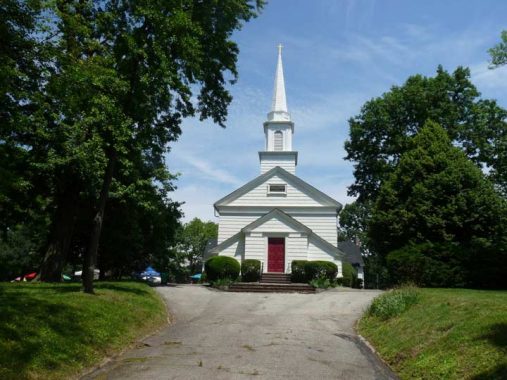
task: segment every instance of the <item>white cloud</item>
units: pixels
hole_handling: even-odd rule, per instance
[[[483,62],[478,64],[472,65],[470,67],[472,79],[473,83],[477,86],[479,90],[488,89],[501,89],[507,93],[507,66],[500,67],[495,69],[489,69],[488,65],[489,66],[488,62]]]
[[[212,166],[209,160],[205,161],[192,156],[180,155],[180,159],[189,164],[200,172],[201,176],[192,176],[197,177],[204,178],[208,180],[235,185],[241,184],[241,180],[225,170],[218,168]]]

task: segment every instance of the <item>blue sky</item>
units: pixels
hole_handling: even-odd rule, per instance
[[[354,0],[271,0],[260,16],[244,26],[234,37],[240,48],[238,64],[239,80],[231,89],[234,99],[230,107],[227,129],[209,123],[191,119],[184,121],[182,135],[166,158],[170,171],[181,173],[172,199],[187,202],[182,206],[186,222],[194,217],[215,221],[212,203],[259,175],[258,151],[264,147],[263,123],[271,104],[278,43],[284,44],[283,57],[288,107],[295,125],[293,148],[299,152],[297,175],[344,204],[353,201],[347,195],[347,188],[353,181],[353,164],[342,159],[345,155],[343,146],[348,134],[348,119],[357,114],[364,102],[385,92],[393,85],[400,85],[412,74],[433,75],[439,63],[450,71],[461,65],[471,68],[472,80],[484,97],[497,99],[500,105],[507,108],[507,67],[488,71],[488,49],[498,42],[501,30],[507,28],[507,1],[469,0],[452,1]]]

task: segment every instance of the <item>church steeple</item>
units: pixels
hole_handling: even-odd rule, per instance
[[[261,174],[276,166],[279,166],[288,171],[294,174],[297,163],[297,152],[292,150],[292,138],[294,131],[294,124],[291,120],[287,106],[282,59],[282,45],[278,45],[278,58],[275,76],[273,97],[271,109],[267,116],[267,120],[264,124],[264,130],[266,142],[265,149],[259,153],[261,168]]]
[[[290,121],[290,114],[288,113],[285,88],[283,68],[282,59],[282,46],[280,43],[278,46],[278,59],[275,77],[272,104],[271,110],[268,114],[268,121]]]

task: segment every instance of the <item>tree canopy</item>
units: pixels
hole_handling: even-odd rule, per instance
[[[13,230],[17,224],[25,224],[31,214],[41,215],[48,225],[41,280],[60,281],[63,266],[73,249],[83,257],[85,291],[93,292],[91,279],[101,241],[102,225],[117,222],[106,216],[106,205],[110,196],[117,209],[129,205],[136,210],[149,210],[158,207],[171,215],[166,220],[178,217],[177,205],[168,198],[175,178],[166,169],[164,160],[170,144],[179,137],[182,118],[196,115],[224,126],[231,97],[227,86],[237,78],[236,62],[238,49],[231,37],[232,33],[257,14],[264,3],[260,0],[230,0],[218,2],[149,0],[133,1],[103,1],[79,0],[46,2],[7,0],[0,8],[6,42],[0,49],[2,72],[0,79],[1,118],[10,121],[2,125],[0,148],[8,181],[0,187],[0,207],[7,210],[9,217],[2,220],[4,230]],[[132,212],[129,218],[147,214]]]
[[[455,260],[454,265],[460,268],[460,273],[469,272],[468,282],[474,284],[473,276],[483,271],[482,275],[489,277],[490,281],[497,284],[505,267],[507,248],[506,234],[507,220],[507,201],[496,192],[493,186],[478,167],[467,158],[463,151],[453,145],[446,131],[436,123],[428,121],[422,129],[409,141],[408,148],[401,156],[397,166],[380,188],[379,194],[374,206],[368,232],[371,245],[383,257],[396,250],[416,245],[439,246],[434,252],[441,253],[447,251],[447,258],[433,258],[443,266],[445,261]]]
[[[204,222],[198,218],[194,218],[189,222],[183,225],[177,235],[177,249],[184,254],[185,259],[188,261],[188,265],[192,274],[201,269],[204,251],[209,240],[218,237],[218,225],[212,221]]]
[[[492,48],[489,51],[491,58],[491,63],[492,69],[507,64],[507,30],[503,30],[501,34],[501,42],[500,42]]]
[[[489,168],[489,176],[502,191],[507,192],[507,129],[506,125],[507,111],[502,108],[493,100],[481,99],[480,94],[470,80],[470,73],[468,69],[459,67],[451,74],[439,67],[434,77],[427,77],[420,75],[410,76],[402,86],[393,86],[390,91],[365,103],[359,114],[349,120],[350,135],[344,146],[347,152],[346,159],[354,162],[355,183],[349,187],[349,194],[358,196],[360,202],[375,199],[383,182],[396,167],[402,154],[410,148],[411,140],[430,118],[442,126],[454,145],[459,146],[465,154],[479,166],[483,166]]]

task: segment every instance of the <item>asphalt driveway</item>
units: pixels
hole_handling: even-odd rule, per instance
[[[148,338],[101,369],[84,378],[89,379],[390,379],[397,378],[359,340],[352,327],[364,309],[379,292],[375,291],[337,289],[315,294],[277,294],[231,293],[221,292],[194,285],[183,285],[174,287],[161,287],[157,289],[167,301],[174,323],[155,335]]]

